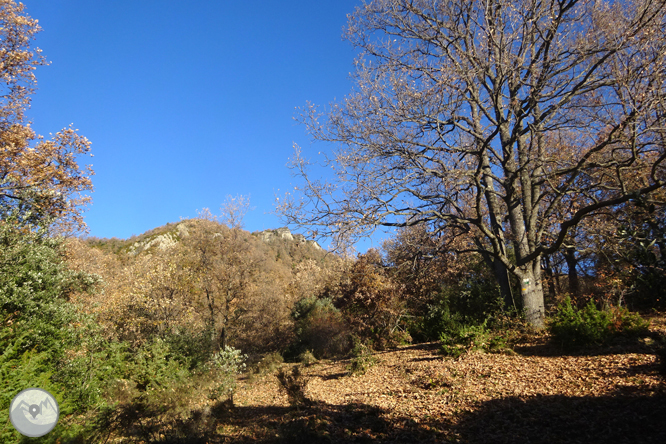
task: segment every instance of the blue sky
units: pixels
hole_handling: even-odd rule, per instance
[[[304,128],[292,119],[307,100],[323,106],[348,94],[353,86],[349,76],[356,52],[341,36],[347,14],[352,13],[361,0],[305,0],[187,1],[158,0],[108,1],[72,0],[61,2],[49,0],[24,0],[29,16],[38,19],[42,29],[34,43],[52,64],[37,69],[38,88],[28,115],[36,131],[47,137],[72,123],[92,142],[94,158],[86,160],[95,169],[93,203],[85,213],[91,236],[125,238],[180,219],[194,217],[197,209],[207,207],[216,213],[227,195],[249,195],[254,209],[245,219],[246,229],[253,231],[280,227],[280,220],[273,214],[275,193],[284,193],[297,183],[285,166],[297,142],[308,156],[334,147],[312,143]],[[357,247],[362,252],[372,244],[365,242]]]

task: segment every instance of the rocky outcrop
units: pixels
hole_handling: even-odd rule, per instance
[[[292,234],[288,228],[289,227],[283,227],[276,229],[270,230],[265,230],[254,234],[258,235],[261,240],[265,242],[269,242],[274,239],[284,239],[297,242],[301,244],[305,243],[311,245],[317,249],[321,250],[323,248],[315,241],[311,240],[307,240],[304,235],[300,234]]]
[[[278,237],[283,239],[294,240],[294,239],[290,231],[287,227],[281,227],[283,228],[279,228],[275,231]]]
[[[312,240],[307,240],[306,242],[314,247],[319,250],[323,250],[323,249],[316,241]]]
[[[160,250],[167,250],[173,247],[178,243],[179,239],[189,236],[189,231],[185,223],[182,222],[176,226],[176,232],[170,232],[158,235],[149,239],[136,242],[129,247],[129,254],[137,254],[140,252],[148,250],[153,247],[154,247]]]
[[[161,250],[166,250],[176,245],[178,241],[175,235],[171,233],[164,233],[166,234],[159,235],[147,241],[137,242],[130,246],[129,249],[130,254],[137,254],[138,252],[147,250],[151,248],[151,247],[155,247]]]

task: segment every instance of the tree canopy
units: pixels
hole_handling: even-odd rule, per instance
[[[48,141],[34,132],[25,114],[30,105],[30,97],[36,87],[35,67],[47,64],[39,49],[31,47],[32,41],[40,29],[36,21],[25,14],[24,5],[10,0],[0,0],[0,92],[0,173],[0,219],[5,220],[11,215],[17,222],[34,224],[46,218],[52,218],[61,231],[78,230],[85,227],[81,214],[82,206],[89,202],[90,198],[82,193],[93,190],[90,177],[93,173],[91,167],[79,168],[76,156],[89,153],[91,143],[71,126],[60,131]]]
[[[559,250],[571,229],[600,210],[644,197],[664,186],[664,134],[665,2],[658,0],[604,1],[582,0],[461,1],[377,0],[363,3],[350,17],[345,36],[362,53],[356,64],[354,91],[325,111],[309,104],[300,116],[315,140],[337,143],[338,150],[325,161],[337,175],[331,181],[315,180],[298,146],[292,166],[305,183],[278,208],[288,222],[309,226],[317,235],[332,235],[339,243],[370,233],[379,226],[427,225],[431,231],[468,239],[459,251],[478,251],[492,262],[503,293],[509,290],[508,271],[520,280],[523,306],[532,325],[543,327],[544,311],[540,258]]]

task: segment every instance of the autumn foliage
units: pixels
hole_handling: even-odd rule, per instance
[[[0,213],[4,220],[11,215],[21,224],[34,223],[47,217],[52,219],[61,232],[83,229],[85,225],[81,213],[82,206],[89,202],[90,198],[82,193],[93,190],[90,176],[94,173],[90,167],[83,169],[79,168],[77,156],[90,152],[90,142],[71,127],[62,130],[49,140],[37,135],[32,129],[25,114],[30,104],[30,97],[36,88],[35,67],[48,64],[38,48],[31,48],[31,42],[40,28],[35,20],[24,14],[25,7],[10,0],[3,0],[0,4],[0,39],[2,46],[0,53],[0,87],[2,94],[0,101]]]
[[[26,116],[35,86],[34,68],[47,63],[31,42],[40,28],[19,3],[0,0],[0,367],[0,441],[19,440],[6,417],[11,396],[26,386],[45,387],[61,402],[61,422],[45,442],[342,442],[431,442],[472,440],[487,429],[510,442],[523,436],[541,439],[541,411],[604,406],[624,399],[622,384],[657,406],[664,394],[653,357],[666,363],[666,328],[658,312],[666,302],[666,227],[664,181],[664,2],[637,1],[619,2],[442,2],[377,0],[364,3],[350,18],[347,36],[372,63],[358,63],[358,90],[331,111],[324,126],[313,106],[302,117],[317,139],[343,143],[333,162],[342,186],[309,181],[302,201],[290,199],[279,209],[288,220],[307,227],[313,235],[332,234],[336,248],[382,224],[398,229],[381,247],[353,257],[319,249],[303,238],[273,237],[243,230],[243,216],[251,209],[247,196],[228,197],[219,216],[204,208],[197,218],[170,223],[129,239],[61,236],[85,228],[81,212],[92,189],[92,169],[79,167],[80,156],[89,153],[91,143],[70,126],[47,141],[34,133]],[[333,196],[336,203],[319,215],[307,206]],[[307,179],[307,161],[298,154],[292,166]],[[597,433],[607,436],[607,415],[599,415]],[[637,410],[658,419],[660,411],[645,407]],[[496,426],[498,417],[521,427]],[[570,437],[566,423],[555,437]],[[631,309],[654,316],[650,323]],[[382,33],[397,38],[374,41]]]

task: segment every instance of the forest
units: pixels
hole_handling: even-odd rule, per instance
[[[19,2],[0,0],[0,353],[0,442],[96,443],[601,442],[664,442],[666,438],[666,171],[665,119],[666,91],[666,2],[660,1],[367,1],[350,16],[345,36],[367,58],[355,68],[358,88],[343,102],[322,111],[313,105],[302,110],[301,120],[314,139],[342,146],[328,161],[337,175],[329,182],[318,179],[298,146],[291,165],[302,186],[276,206],[288,227],[252,233],[243,229],[249,198],[228,196],[217,214],[204,207],[196,218],[177,220],[128,239],[85,236],[84,212],[92,186],[92,168],[78,165],[90,152],[90,142],[70,126],[46,140],[34,132],[26,115],[36,84],[34,69],[46,61],[31,44],[40,27]],[[48,390],[59,402],[58,426],[40,438],[27,438],[14,429],[8,415],[12,399],[27,386]],[[379,248],[351,254],[350,245],[382,226],[395,231]],[[313,241],[324,237],[334,240],[326,250]]]

